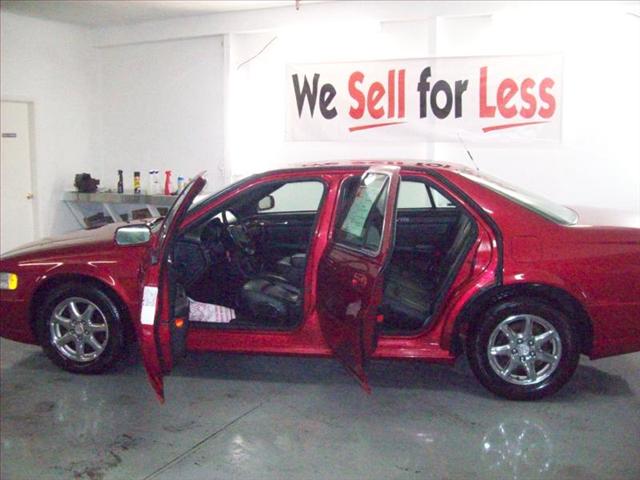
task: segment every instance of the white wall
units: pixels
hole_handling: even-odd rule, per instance
[[[269,165],[322,159],[369,158],[429,159],[470,164],[467,154],[459,143],[390,143],[288,142],[284,141],[284,72],[286,63],[360,60],[409,57],[562,53],[564,58],[563,139],[558,146],[471,147],[476,162],[482,170],[565,204],[595,206],[640,212],[640,45],[640,19],[627,13],[628,5],[590,4],[583,5],[550,3],[532,4],[513,2],[495,7],[487,4],[484,12],[469,16],[443,15],[417,21],[408,5],[405,14],[410,21],[382,21],[379,31],[353,31],[354,22],[341,25],[339,21],[309,24],[309,31],[299,28],[291,34],[285,28],[275,32],[234,36],[233,65],[259,51],[276,33],[279,37],[260,55],[237,71],[231,69],[234,89],[231,93],[232,115],[229,138],[233,173],[240,175]],[[252,133],[257,143],[242,142],[241,138]]]
[[[42,236],[77,228],[77,224],[61,200],[61,192],[72,187],[74,174],[85,171],[91,166],[94,153],[90,148],[93,117],[95,82],[94,71],[91,67],[95,56],[87,32],[81,28],[14,15],[3,11],[0,17],[1,47],[0,81],[2,98],[32,101],[34,106],[36,173],[35,198],[39,227],[36,236]]]
[[[381,158],[424,159],[470,163],[459,144],[398,143],[290,142],[284,141],[285,67],[287,63],[437,56],[560,53],[564,55],[563,142],[554,147],[495,148],[472,146],[473,154],[481,169],[563,203],[640,211],[640,135],[640,19],[626,12],[638,12],[638,2],[383,2],[334,2],[306,5],[298,12],[291,8],[222,14],[102,29],[94,33],[97,46],[229,33],[228,60],[225,159],[232,178],[288,163],[325,159]],[[241,66],[243,62],[257,54],[277,35],[275,40],[253,60]],[[379,29],[358,28],[377,22]]]
[[[444,19],[438,23],[438,55],[520,54],[524,53],[561,52],[564,58],[562,143],[556,147],[488,148],[473,148],[474,157],[480,168],[564,204],[595,206],[640,212],[640,18],[629,14],[633,5],[612,4],[548,5],[514,4],[491,16]],[[467,161],[466,153],[455,144],[437,144],[434,155],[439,159],[463,163]]]
[[[125,188],[132,188],[133,170],[142,171],[144,183],[150,169],[173,170],[174,182],[178,175],[189,177],[207,169],[210,188],[216,189],[223,186],[224,145],[223,36],[212,37],[158,42],[95,49],[100,64],[102,89],[97,114],[100,118],[100,145],[97,153],[101,159],[101,173],[105,186],[116,187],[118,169],[124,169]]]

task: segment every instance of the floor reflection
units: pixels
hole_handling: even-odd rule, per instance
[[[481,459],[488,472],[494,472],[497,478],[509,478],[515,480],[519,480],[523,478],[539,478],[548,475],[553,466],[554,448],[551,436],[542,423],[537,423],[527,419],[511,419],[500,423],[485,433],[482,442],[482,448]]]

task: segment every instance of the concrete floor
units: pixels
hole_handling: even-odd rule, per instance
[[[370,366],[373,394],[368,397],[334,360],[220,355],[191,355],[166,382],[167,404],[159,405],[146,381],[141,363],[134,359],[112,374],[100,376],[74,376],[54,367],[37,348],[1,340],[1,479],[182,479],[432,479],[640,479],[640,353],[594,362],[583,359],[573,381],[550,400],[533,403],[507,402],[491,396],[477,384],[464,361],[454,368],[409,362],[375,362]]]

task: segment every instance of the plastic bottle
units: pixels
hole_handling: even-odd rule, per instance
[[[134,175],[134,193],[136,194],[140,194],[141,192],[141,183],[140,172],[135,170]]]
[[[185,184],[185,180],[183,176],[178,176],[177,181],[177,192],[179,193],[184,188]]]
[[[123,170],[118,170],[118,176],[117,189],[117,193],[121,193],[120,194],[124,193],[123,182]]]
[[[159,176],[159,170],[154,170],[153,183],[154,184],[153,189],[153,194],[156,195],[162,194],[161,193]]]
[[[171,170],[167,170],[165,173],[164,195],[171,195],[171,177],[172,173]]]

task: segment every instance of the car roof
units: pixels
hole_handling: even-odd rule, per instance
[[[264,172],[265,173],[307,170],[340,170],[363,169],[378,166],[392,165],[399,166],[404,169],[441,170],[460,172],[469,172],[470,170],[468,166],[452,163],[447,163],[431,161],[407,160],[364,160],[344,160],[322,161],[304,163],[290,164],[277,169]]]

